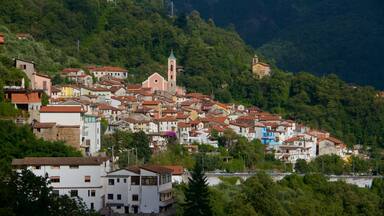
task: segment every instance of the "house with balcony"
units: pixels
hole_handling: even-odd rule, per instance
[[[174,203],[172,188],[172,174],[173,170],[162,166],[147,165],[149,166],[131,167],[110,172],[106,175],[104,181],[106,182],[105,193],[106,197],[105,201],[107,207],[111,208],[114,213],[126,214],[131,213],[137,214],[142,213],[146,214],[166,212]]]

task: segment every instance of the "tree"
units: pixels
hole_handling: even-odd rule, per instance
[[[296,162],[295,166],[294,168],[296,172],[301,173],[306,173],[310,172],[310,168],[308,164],[305,160],[301,159],[298,159]]]
[[[49,181],[47,177],[38,177],[28,170],[22,170],[20,173],[16,172],[9,173],[8,177],[2,177],[0,183],[0,211],[1,215],[45,215],[43,216],[70,215],[79,216],[92,214],[86,208],[84,203],[79,199],[73,199],[66,195],[62,196],[53,193],[51,187],[48,187]]]
[[[189,184],[186,190],[185,195],[184,216],[208,216],[212,215],[212,211],[210,203],[210,194],[207,182],[207,179],[204,174],[201,164],[197,161],[191,173],[192,178],[189,178]]]

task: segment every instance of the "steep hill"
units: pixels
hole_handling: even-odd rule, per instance
[[[319,75],[335,73],[348,82],[373,85],[380,88],[384,88],[384,77],[382,73],[384,69],[382,62],[382,51],[384,47],[384,5],[382,1],[376,0],[361,1],[357,0],[306,0],[242,0],[234,2],[229,0],[210,0],[206,1],[196,0],[176,0],[179,11],[190,11],[194,9],[200,11],[203,17],[208,18],[212,17],[219,26],[227,26],[234,23],[236,29],[245,40],[256,48],[268,58],[275,61],[279,67],[294,72],[303,71],[309,71]]]
[[[184,66],[184,71],[180,74],[178,82],[190,91],[197,91],[211,95],[223,102],[240,102],[250,105],[255,105],[267,110],[328,131],[350,144],[361,144],[384,147],[384,101],[372,87],[350,86],[333,75],[317,77],[307,73],[290,74],[273,67],[273,77],[260,80],[255,79],[251,74],[249,64],[254,51],[246,45],[235,31],[217,28],[213,20],[204,21],[197,12],[173,17],[169,17],[169,5],[160,0],[121,0],[117,1],[89,0],[80,1],[72,0],[43,1],[38,0],[2,0],[0,4],[0,31],[6,33],[6,44],[0,47],[0,55],[8,67],[0,68],[1,73],[12,71],[10,63],[12,57],[19,56],[37,61],[39,70],[55,75],[62,67],[96,64],[123,66],[129,69],[128,82],[141,82],[153,71],[164,72],[166,59],[173,48],[180,64]],[[34,39],[18,40],[14,34],[19,32],[30,33]],[[11,76],[10,81],[16,80]]]

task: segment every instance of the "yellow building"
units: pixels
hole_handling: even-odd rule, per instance
[[[252,72],[255,77],[259,79],[260,79],[266,76],[270,76],[271,72],[271,69],[269,65],[265,63],[259,61],[258,57],[259,56],[255,55],[252,61]]]
[[[67,98],[78,97],[80,96],[80,90],[76,87],[69,85],[64,85],[66,86],[61,86],[61,97]]]

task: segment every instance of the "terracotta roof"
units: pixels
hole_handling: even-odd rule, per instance
[[[67,73],[78,72],[83,69],[77,68],[66,68],[62,70],[63,73]]]
[[[189,116],[187,114],[181,113],[177,113],[176,118],[179,119],[187,119]]]
[[[56,124],[57,123],[52,122],[54,123],[44,123],[36,122],[33,126],[33,128],[41,129],[45,129],[54,127]]]
[[[146,170],[160,174],[172,173],[173,171],[173,170],[168,168],[164,166],[152,165],[143,165],[145,166],[140,166],[140,168]]]
[[[328,140],[335,143],[337,145],[345,144],[342,142],[342,141],[336,138],[332,137],[328,137],[319,141],[326,140]]]
[[[281,116],[275,115],[261,115],[263,116],[259,116],[259,120],[262,121],[277,121],[281,120]]]
[[[186,128],[191,127],[191,124],[183,122],[178,122],[178,128]]]
[[[15,104],[26,103],[39,103],[41,102],[41,98],[39,97],[39,93],[35,92],[31,92],[33,93],[16,93],[11,95],[11,102]]]
[[[142,86],[139,84],[129,84],[128,86],[127,84],[127,89],[131,90],[134,89],[141,89]]]
[[[159,105],[161,103],[158,101],[143,101],[142,105],[147,106]]]
[[[35,73],[36,76],[43,77],[49,79],[51,79],[50,76],[43,74],[39,73]]]
[[[12,162],[12,166],[25,166],[44,165],[99,165],[103,163],[104,161],[108,160],[107,158],[99,157],[27,157],[23,159],[13,159]]]
[[[54,105],[56,106],[42,106],[40,110],[40,113],[79,113],[83,112],[83,111],[81,106],[58,106]]]
[[[121,111],[119,109],[114,107],[107,104],[100,104],[99,106],[98,104],[98,109],[101,110],[108,110],[117,111]]]
[[[186,97],[193,98],[202,99],[207,98],[211,98],[209,96],[199,93],[190,93],[186,95]]]
[[[175,117],[171,116],[165,116],[165,117],[158,119],[157,120],[157,121],[162,122],[168,122],[166,121],[170,122],[173,121],[171,122],[177,121]]]
[[[172,170],[172,175],[182,175],[184,172],[184,168],[181,166],[174,165],[172,166],[163,166],[165,167]]]
[[[119,67],[109,66],[101,66],[103,67],[98,67],[92,68],[89,70],[96,71],[101,71],[116,72],[127,72],[127,70],[123,68]]]
[[[210,131],[215,130],[218,132],[223,132],[227,129],[224,127],[222,127],[220,126],[215,125],[211,127],[210,130]]]

